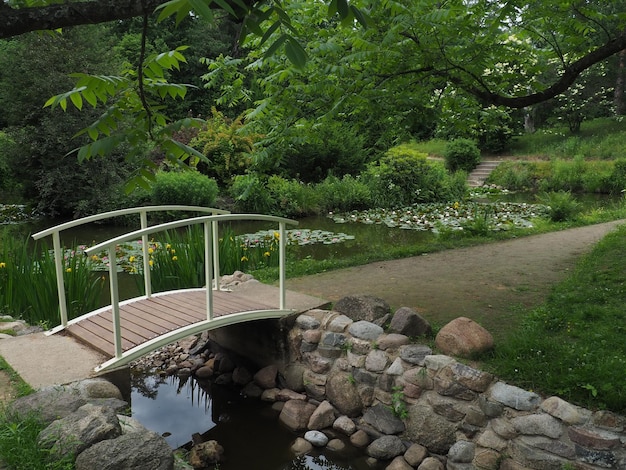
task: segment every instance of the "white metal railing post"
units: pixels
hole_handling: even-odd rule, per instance
[[[119,296],[117,270],[117,263],[115,245],[110,245],[108,250],[109,262],[110,290],[114,340],[115,356],[117,358],[121,358],[123,354],[121,340],[120,310],[119,301]]]
[[[142,237],[142,250],[143,262],[144,284],[146,298],[150,298],[152,294],[151,280],[150,261],[149,245],[148,240],[148,235],[144,234]],[[148,227],[147,214],[147,210],[141,210],[140,213],[141,229],[145,229]]]
[[[60,234],[58,230],[53,233],[53,242],[55,265],[56,278],[58,294],[60,319],[61,321],[61,326],[66,327],[68,322],[68,315],[64,284],[64,253],[60,241]]]
[[[281,310],[285,310],[286,300],[286,291],[285,287],[286,271],[285,263],[286,257],[286,226],[285,222],[279,222],[279,292],[280,298],[279,303],[279,307]]]
[[[211,222],[212,228],[213,266],[213,278],[215,282],[215,290],[220,290],[220,272],[219,265],[220,261],[219,252],[219,231],[218,222],[219,221],[215,220]]]
[[[207,320],[213,320],[213,305],[212,270],[213,266],[212,259],[212,246],[211,239],[215,236],[212,233],[212,225],[209,221],[205,221],[203,225],[204,225],[205,271],[206,291],[206,298]]]

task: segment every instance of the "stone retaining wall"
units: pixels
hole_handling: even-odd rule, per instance
[[[413,343],[406,335],[386,334],[380,326],[368,321],[354,321],[336,311],[312,310],[298,316],[289,334],[290,363],[283,372],[288,387],[306,393],[309,403],[320,404],[328,401],[343,417],[348,417],[373,441],[391,435],[425,448],[421,459],[407,458],[407,445],[398,450],[390,468],[445,468],[449,470],[490,469],[524,470],[607,469],[626,469],[626,418],[604,410],[593,412],[573,405],[557,397],[544,399],[535,393],[504,383],[488,373],[476,369],[447,356],[433,354],[429,346]],[[384,410],[394,410],[394,415],[401,418],[401,427],[392,418],[384,419]],[[314,414],[314,406],[309,408],[309,415]]]

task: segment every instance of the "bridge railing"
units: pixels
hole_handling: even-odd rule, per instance
[[[279,310],[285,310],[286,306],[285,270],[286,232],[286,225],[298,225],[297,221],[280,217],[256,214],[220,214],[222,215],[201,216],[157,225],[131,232],[111,239],[86,249],[85,253],[89,255],[108,249],[110,282],[112,315],[113,319],[115,357],[119,359],[123,355],[121,338],[120,309],[117,270],[115,263],[116,246],[122,243],[167,230],[199,224],[204,224],[204,254],[207,320],[213,320],[213,289],[219,290],[219,261],[217,248],[219,241],[219,222],[234,221],[261,221],[274,222],[278,224],[279,240]],[[212,286],[215,279],[215,287]]]
[[[173,205],[161,205],[129,208],[102,213],[67,222],[44,230],[31,236],[36,240],[52,235],[57,286],[59,302],[59,310],[62,329],[68,325],[68,313],[63,274],[64,270],[64,250],[61,244],[60,233],[65,230],[89,223],[127,215],[139,214],[141,230],[148,228],[148,221],[147,214],[151,212],[180,211],[214,214],[226,214],[230,212],[220,209],[197,206]],[[142,241],[143,265],[145,279],[145,290],[147,297],[151,295],[151,285],[148,246],[149,248],[148,237],[146,235],[141,237]],[[213,249],[217,251],[217,244]]]

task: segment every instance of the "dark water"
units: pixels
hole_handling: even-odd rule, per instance
[[[181,380],[175,377],[161,378],[154,375],[146,376],[135,372],[131,397],[132,416],[149,429],[165,436],[167,442],[173,448],[188,447],[194,433],[202,435],[205,440],[215,439],[224,447],[226,460],[220,464],[220,470],[373,470],[365,461],[365,456],[354,447],[341,456],[321,452],[297,458],[290,450],[291,445],[298,435],[281,426],[278,420],[278,412],[272,409],[271,405],[257,399],[245,398],[232,388],[205,383],[201,385],[193,379]]]

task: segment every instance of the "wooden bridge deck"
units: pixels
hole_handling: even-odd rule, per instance
[[[147,299],[143,298],[120,304],[120,320],[122,339],[122,350],[125,352],[177,330],[207,320],[206,293],[204,289],[194,289],[153,296]],[[111,308],[109,307],[69,325],[65,331],[72,336],[110,358],[115,357],[114,331]],[[235,292],[213,291],[213,319],[231,314],[258,311],[277,311],[277,305],[269,305],[247,295]]]

